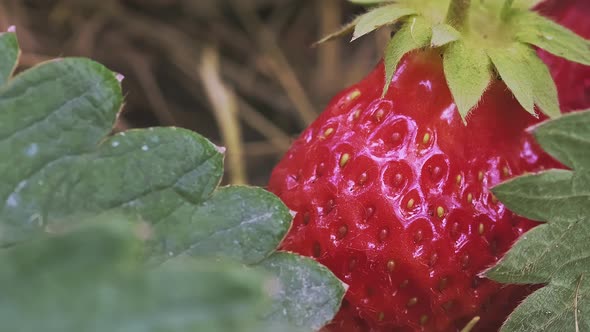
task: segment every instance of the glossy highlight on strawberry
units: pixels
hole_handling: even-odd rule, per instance
[[[525,112],[501,80],[493,81],[464,126],[446,83],[440,54],[434,49],[407,54],[399,65],[387,94],[381,99],[385,68],[381,64],[365,79],[336,96],[319,118],[298,139],[272,173],[269,189],[280,197],[296,214],[293,225],[281,249],[313,257],[328,267],[350,287],[340,312],[327,331],[458,331],[475,316],[482,316],[475,331],[495,331],[530,288],[523,286],[502,286],[480,276],[481,272],[495,263],[521,234],[534,227],[535,223],[515,215],[498,202],[489,189],[500,182],[520,174],[560,166],[541,152],[525,129],[541,120]]]

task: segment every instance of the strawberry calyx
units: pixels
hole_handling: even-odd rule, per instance
[[[384,58],[386,78],[383,93],[387,92],[397,67],[404,55],[418,49],[431,48],[439,50],[443,60],[445,77],[459,112],[464,122],[494,79],[501,78],[524,109],[535,116],[537,109],[551,118],[561,115],[556,86],[546,65],[539,59],[534,47],[540,48],[565,59],[590,66],[590,41],[530,10],[538,1],[530,0],[504,0],[480,1],[460,0],[348,0],[356,4],[374,6],[341,29],[319,41],[321,43],[352,32],[355,40],[379,28],[396,24],[400,27],[393,35],[386,48]]]

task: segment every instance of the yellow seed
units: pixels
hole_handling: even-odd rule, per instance
[[[358,119],[360,115],[360,110],[356,110],[353,115],[354,120],[355,119]]]
[[[379,312],[378,319],[379,321],[383,321],[385,315],[384,312]]]
[[[426,315],[422,315],[420,318],[420,325],[425,325],[428,321],[429,317]]]
[[[412,209],[414,205],[415,202],[414,199],[410,199],[407,204],[407,208],[410,209]]]
[[[353,91],[347,96],[347,100],[349,101],[352,101],[356,99],[361,96],[361,92],[357,89]]]
[[[340,167],[344,167],[348,162],[350,158],[350,155],[347,153],[343,153],[340,160]]]
[[[393,260],[389,260],[387,263],[387,270],[392,273],[395,268],[395,261]]]
[[[462,180],[462,176],[461,175],[457,175],[456,179],[456,183],[459,185],[460,184]]]
[[[418,299],[416,297],[410,298],[406,305],[409,307],[416,305],[418,303]]]
[[[461,331],[469,332],[473,330],[476,324],[479,322],[480,318],[479,316],[475,316]]]
[[[428,144],[430,140],[431,137],[429,133],[426,133],[423,138],[423,144]]]
[[[485,229],[484,230],[484,226],[483,223],[480,223],[478,229],[479,234],[481,235],[483,234]]]
[[[405,279],[407,280],[405,280],[400,284],[400,288],[404,288],[407,287],[408,283],[409,285],[409,280]]]
[[[494,195],[492,193],[491,198],[491,199],[494,204],[498,203],[498,198]]]
[[[482,171],[481,170],[478,174],[478,180],[481,181],[483,180],[484,175]]]
[[[334,129],[332,128],[327,128],[324,132],[323,134],[324,138],[325,138],[333,134],[334,133]]]
[[[445,212],[444,208],[442,206],[438,206],[440,207],[437,207],[437,214],[439,218],[442,218],[444,216]]]
[[[506,177],[510,175],[510,171],[508,167],[504,166],[503,169],[503,175]]]
[[[374,116],[376,121],[379,122],[381,121],[385,113],[382,109],[381,109],[377,111]]]
[[[471,204],[473,200],[473,195],[470,193],[468,193],[467,198],[468,203]]]

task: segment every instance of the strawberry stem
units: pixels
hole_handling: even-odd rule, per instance
[[[463,31],[467,25],[469,11],[471,4],[471,0],[451,0],[449,8],[447,13],[446,22],[453,27],[459,31]]]

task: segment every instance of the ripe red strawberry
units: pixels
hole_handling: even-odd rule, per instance
[[[380,98],[384,79],[382,65],[361,82],[336,97],[320,117],[299,138],[273,172],[269,188],[286,202],[289,208],[297,212],[292,229],[281,248],[317,258],[350,286],[346,299],[346,310],[373,329],[403,327],[408,331],[417,330],[422,326],[430,330],[444,331],[463,326],[476,315],[481,315],[492,324],[500,324],[506,312],[485,311],[493,296],[506,296],[499,293],[501,286],[476,275],[500,258],[519,235],[533,226],[532,222],[516,216],[496,201],[487,189],[503,180],[518,174],[555,165],[549,158],[541,154],[525,128],[538,121],[522,110],[501,81],[494,82],[471,117],[468,126],[464,126],[454,104],[445,80],[440,55],[432,50],[409,54],[400,65],[386,98]],[[509,311],[517,302],[502,302],[498,305]],[[339,322],[335,322],[335,331],[340,331]],[[509,287],[506,292],[511,293],[515,287]]]
[[[590,108],[590,66],[583,65],[566,60],[553,55],[543,50],[539,50],[538,53],[541,58],[549,67],[558,89],[561,108],[563,112],[568,112],[574,110],[580,110]],[[586,0],[550,0],[543,3],[536,9],[541,13],[551,18],[560,24],[570,29],[580,35],[586,38],[590,38],[590,1]]]
[[[545,112],[558,108],[556,91],[551,89],[550,75],[531,49],[506,38],[506,30],[472,26],[472,34],[452,40],[452,27],[440,27],[440,22],[425,23],[430,17],[406,14],[408,18],[391,43],[385,63],[389,64],[396,53],[406,54],[399,63],[394,63],[391,84],[383,96],[386,68],[382,63],[362,81],[337,95],[316,121],[304,131],[272,173],[269,188],[296,213],[293,225],[281,248],[313,257],[328,267],[349,286],[341,311],[327,329],[331,331],[458,331],[476,316],[482,317],[474,331],[495,331],[530,288],[497,284],[481,276],[482,272],[500,259],[518,237],[536,224],[514,215],[495,199],[489,188],[516,175],[561,165],[541,152],[525,129],[540,120],[523,111],[523,105],[531,111],[533,102],[548,108]],[[540,18],[527,16],[509,20],[521,11],[496,13],[486,7],[474,17],[501,17],[518,33],[520,21],[537,24]],[[379,8],[380,13],[370,16],[371,24],[357,23],[362,27],[383,25],[384,13],[393,17],[400,11],[398,3],[410,6],[410,1],[399,1],[392,5]],[[527,86],[520,75],[515,85],[513,73],[522,74],[521,63],[531,64],[523,76],[550,78],[548,82],[538,80]],[[482,76],[485,84],[480,91],[481,99],[471,99],[472,86],[480,83],[477,76]],[[490,79],[491,71],[485,71],[492,61],[506,82],[496,78]],[[471,58],[464,50],[478,50],[485,49],[484,57]],[[429,39],[425,27],[437,27],[441,35]],[[462,116],[466,104],[473,108],[465,126]],[[526,26],[519,38],[526,38],[530,27]],[[465,0],[452,0],[453,4],[467,4]],[[432,0],[431,6],[440,6],[440,0]],[[422,47],[433,43],[438,47]],[[460,12],[452,20],[462,17]]]

